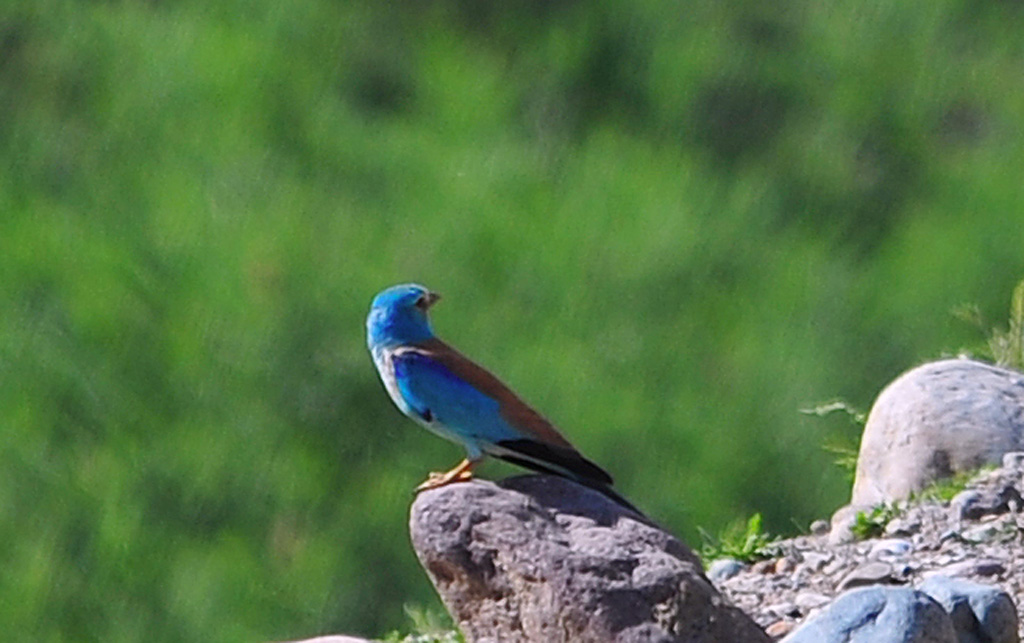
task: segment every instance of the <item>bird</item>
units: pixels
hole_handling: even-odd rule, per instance
[[[428,313],[441,297],[420,284],[410,283],[392,286],[378,293],[372,302],[366,323],[368,348],[387,393],[401,412],[438,436],[463,445],[467,456],[450,471],[432,474],[415,490],[418,492],[472,479],[474,470],[487,455],[536,471],[568,478],[593,489],[637,514],[639,510],[612,489],[613,479],[606,471],[586,458],[547,420],[494,375],[435,336]]]

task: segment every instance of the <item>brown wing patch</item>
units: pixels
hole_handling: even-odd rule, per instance
[[[541,415],[530,407],[494,375],[437,338],[432,338],[415,344],[416,348],[431,358],[443,364],[456,375],[470,383],[485,394],[498,402],[501,414],[510,424],[544,442],[576,452],[575,448]]]

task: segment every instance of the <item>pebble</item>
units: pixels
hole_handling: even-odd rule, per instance
[[[879,584],[891,584],[895,582],[892,572],[892,567],[884,562],[876,561],[861,565],[849,572],[837,585],[837,589],[841,591],[857,587]]]
[[[768,612],[780,618],[788,617],[793,618],[798,617],[802,614],[796,604],[791,602],[784,602],[782,603],[769,605],[765,608]]]
[[[951,509],[955,512],[955,516],[961,520],[975,520],[981,517],[985,513],[984,500],[982,494],[976,490],[965,490],[954,496],[950,502]]]
[[[747,568],[746,564],[731,558],[717,559],[708,567],[706,574],[709,579],[714,582],[718,582],[726,580],[735,576],[739,573]]]
[[[1020,492],[1011,484],[1005,484],[1002,480],[996,479],[994,487],[983,492],[976,489],[968,489],[957,494],[950,502],[951,508],[961,520],[968,520],[991,519],[1012,510],[1017,512],[1023,503]]]
[[[810,528],[811,535],[819,536],[827,535],[830,530],[830,525],[828,521],[819,519],[811,523]]]
[[[796,569],[796,561],[789,557],[781,557],[776,561],[774,571],[777,574],[784,574],[792,572]]]
[[[750,568],[753,573],[764,575],[774,572],[775,566],[775,562],[771,560],[764,560],[754,563]]]
[[[835,558],[831,553],[823,553],[812,551],[803,553],[803,562],[802,567],[814,572],[820,571],[830,562]]]
[[[1006,572],[1006,568],[999,560],[989,559],[971,559],[949,564],[930,570],[922,575],[926,578],[933,575],[942,575],[966,578],[1000,576]]]
[[[781,620],[768,625],[765,629],[766,634],[775,639],[780,638],[790,633],[795,628],[795,623],[791,621]]]
[[[917,569],[914,565],[908,564],[901,564],[894,569],[894,573],[897,578],[902,579],[906,579],[913,575]]]
[[[1019,471],[1024,470],[1024,452],[1017,451],[1005,453],[1002,458],[1002,464],[1001,468],[1005,470],[1014,470]]]
[[[984,524],[966,530],[960,533],[960,537],[965,541],[969,543],[985,543],[994,540],[999,534],[999,529],[996,525],[990,524]]]
[[[813,610],[824,606],[831,602],[831,598],[822,594],[816,592],[804,591],[796,595],[795,602],[796,605],[802,612],[807,613]]]
[[[930,500],[901,505],[899,515],[884,528],[885,537],[861,542],[841,542],[836,529],[828,530],[826,521],[815,521],[809,534],[778,542],[778,558],[739,568],[730,564],[727,580],[712,579],[725,596],[762,626],[775,639],[786,635],[812,614],[825,609],[843,590],[875,583],[898,583],[915,587],[934,575],[940,574],[996,587],[1006,592],[1016,605],[1024,606],[1024,514],[1018,513],[1024,503],[1016,501],[1024,487],[1024,452],[1004,458],[1010,466],[980,475],[969,483],[961,499],[947,503]],[[993,506],[992,499],[1003,505],[999,512],[963,512],[964,498],[980,498],[981,505]],[[842,523],[833,519],[832,526]]]
[[[903,518],[895,518],[886,525],[883,533],[887,536],[911,536],[916,534],[921,530],[921,525],[920,521],[914,521]]]
[[[887,539],[876,541],[870,551],[869,556],[876,558],[882,556],[901,557],[907,555],[913,550],[913,546],[911,542],[904,539]]]

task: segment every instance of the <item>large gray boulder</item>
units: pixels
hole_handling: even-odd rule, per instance
[[[903,374],[884,389],[873,405],[862,438],[851,502],[853,507],[868,507],[905,498],[935,481],[958,472],[971,471],[988,464],[998,465],[1004,453],[1024,450],[1024,374],[967,359],[951,359],[924,364]]]
[[[1016,608],[1010,596],[999,587],[984,585],[961,579],[938,575],[925,579],[920,588],[938,602],[951,617],[960,643],[1019,643],[1017,627],[1018,623]]]
[[[477,480],[450,485],[421,493],[413,504],[410,527],[415,552],[457,624],[470,641],[534,642],[665,642],[710,643],[723,641],[766,642],[771,639],[746,615],[726,601],[706,579],[699,561],[688,548],[670,534],[596,492],[561,478],[546,476],[523,476],[496,483]]]
[[[851,590],[843,595],[784,639],[781,643],[959,643],[950,617],[937,602],[925,593],[905,587],[873,586]]]

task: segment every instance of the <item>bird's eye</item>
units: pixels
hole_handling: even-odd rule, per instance
[[[427,300],[426,296],[420,296],[416,301],[414,305],[418,308],[426,310],[427,306]]]

